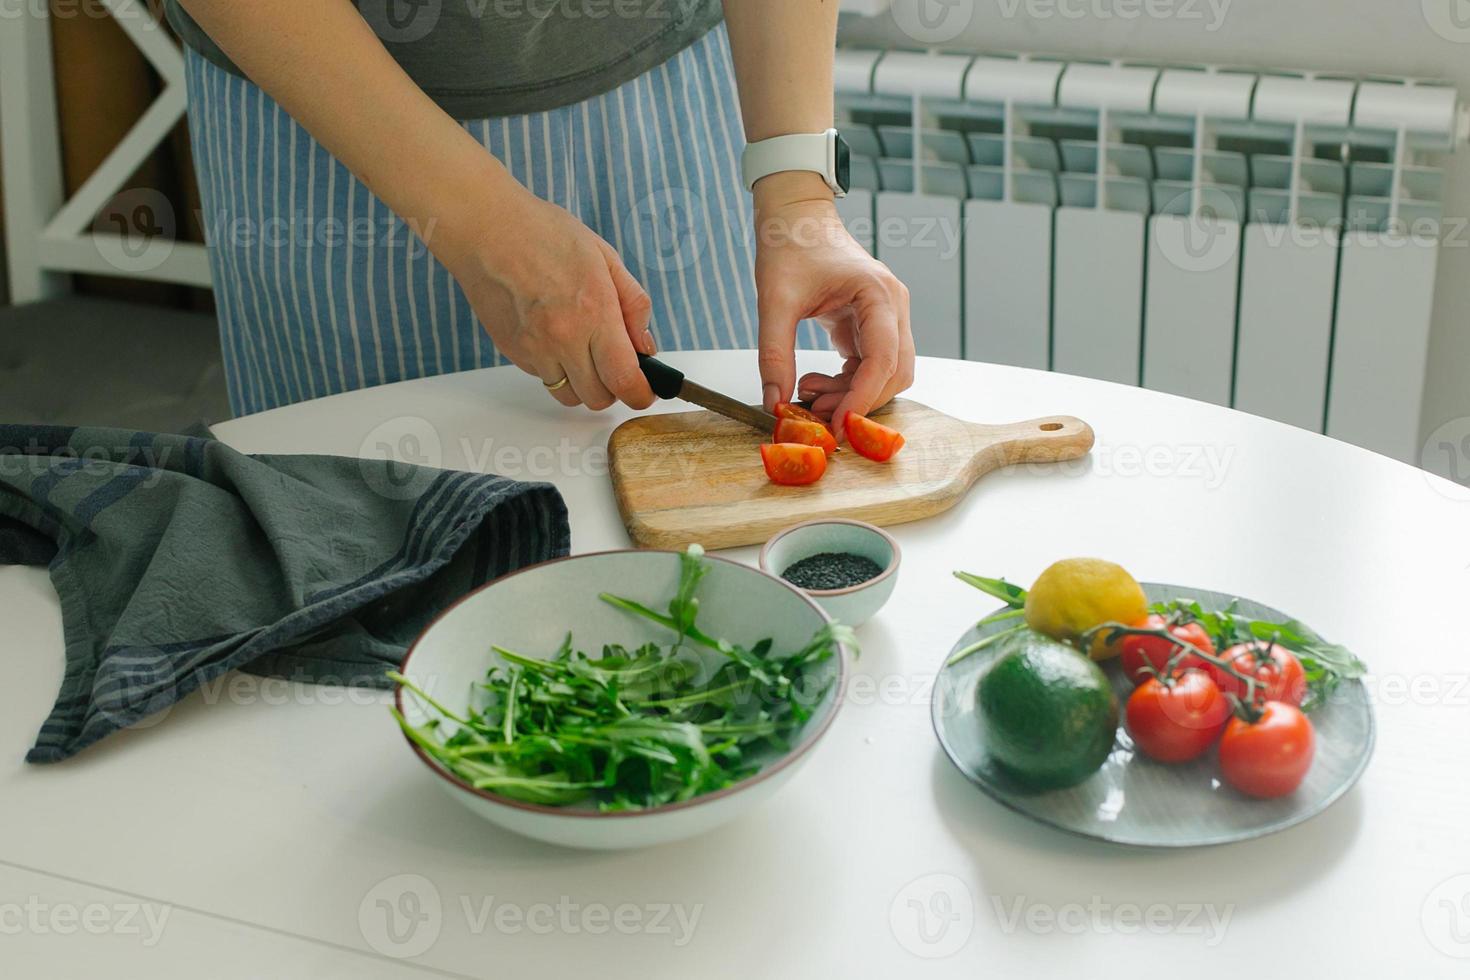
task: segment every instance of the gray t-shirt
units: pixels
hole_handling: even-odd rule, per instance
[[[450,115],[464,120],[542,111],[572,104],[611,90],[671,58],[720,23],[721,0],[353,0],[400,66]],[[229,72],[242,73],[175,0],[165,0],[168,20],[187,44]]]

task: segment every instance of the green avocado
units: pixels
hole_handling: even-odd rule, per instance
[[[1118,703],[1108,681],[1098,665],[1071,647],[1027,629],[1009,639],[978,681],[977,708],[988,750],[997,767],[1023,785],[1033,789],[1055,789],[1073,786],[1085,780],[1105,762],[1115,741],[1118,718]]]

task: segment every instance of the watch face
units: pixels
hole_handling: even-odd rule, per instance
[[[848,144],[839,132],[835,136],[835,152],[834,156],[835,168],[835,179],[843,194],[850,190],[850,150]]]

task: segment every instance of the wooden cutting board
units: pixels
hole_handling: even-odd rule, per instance
[[[821,481],[808,487],[782,487],[768,481],[757,448],[766,438],[755,430],[706,411],[645,416],[625,422],[614,431],[609,442],[609,464],[620,513],[634,543],[640,547],[677,549],[693,542],[715,549],[762,543],[782,527],[821,517],[847,517],[887,526],[921,519],[950,509],[979,477],[1001,466],[1026,462],[1055,462],[1085,456],[1094,444],[1093,430],[1078,418],[1057,416],[1004,425],[987,425],[959,420],[913,401],[897,400],[872,416],[903,433],[907,442],[901,452],[887,464],[869,461],[845,446],[831,460]]]

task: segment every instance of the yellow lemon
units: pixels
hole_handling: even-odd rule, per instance
[[[1087,631],[1103,623],[1114,622],[1132,625],[1145,619],[1148,613],[1148,602],[1140,585],[1125,569],[1114,563],[1094,558],[1075,558],[1055,562],[1040,575],[1029,591],[1025,606],[1025,620],[1032,629],[1058,640],[1074,642]],[[1093,660],[1106,660],[1118,654],[1116,644],[1106,644],[1104,634],[1093,637],[1089,653]]]

